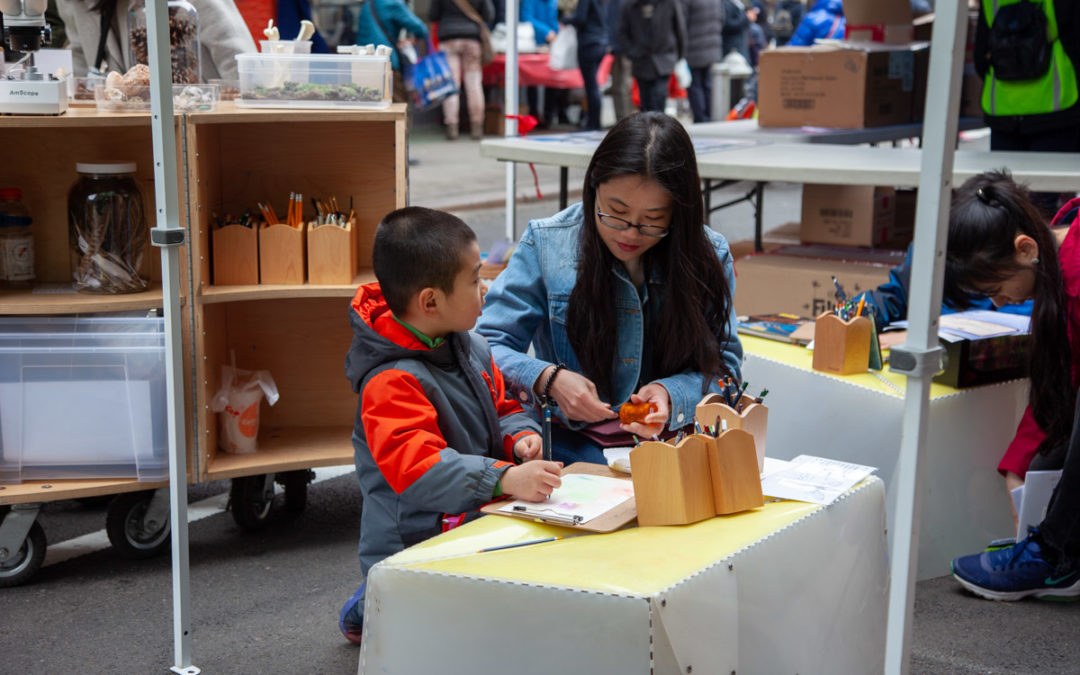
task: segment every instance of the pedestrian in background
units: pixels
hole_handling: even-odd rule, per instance
[[[712,85],[711,67],[721,60],[723,16],[722,0],[682,0],[687,29],[687,37],[686,60],[691,72],[692,78],[687,94],[695,123],[712,121],[711,105]]]
[[[610,51],[607,4],[613,0],[579,0],[575,9],[568,22],[577,30],[577,55],[579,66],[584,82],[586,105],[583,128],[587,130],[598,130],[602,128],[600,119],[602,99],[597,77],[597,73],[602,58]]]
[[[632,65],[630,59],[618,46],[618,30],[621,12],[622,0],[607,0],[607,6],[608,14],[607,19],[608,37],[613,59],[610,77],[610,92],[614,105],[616,117],[620,120],[636,111],[632,101]]]
[[[842,0],[817,0],[810,11],[803,16],[788,44],[792,46],[806,46],[811,45],[818,39],[840,39],[844,37],[846,24],[843,12]]]
[[[770,18],[771,31],[776,41],[776,46],[782,46],[788,44],[805,13],[805,6],[801,0],[779,0]]]
[[[686,39],[686,27],[681,5],[678,0],[625,0],[621,10],[618,39],[619,48],[631,58],[633,76],[637,80],[642,110],[664,112],[669,80],[676,62],[685,55]]]
[[[482,81],[480,30],[479,24],[467,15],[462,6],[468,7],[486,23],[494,19],[494,5],[492,0],[433,0],[429,14],[430,21],[438,23],[438,36],[441,49],[446,53],[447,61],[459,90],[463,90],[466,96],[471,138],[478,139],[482,137],[485,105]],[[450,140],[456,139],[459,133],[460,109],[460,94],[456,94],[443,100],[443,112],[446,137]]]

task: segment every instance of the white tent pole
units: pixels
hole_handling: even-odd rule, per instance
[[[519,21],[518,0],[505,0],[505,20],[507,32],[504,79],[504,115],[517,115],[519,110],[518,61],[517,29]],[[515,223],[516,219],[516,163],[510,160],[506,165],[506,210],[505,233],[508,240],[516,241]],[[504,136],[508,138],[516,137],[518,130],[518,123],[516,119],[504,118]]]
[[[190,588],[188,545],[186,443],[183,411],[184,399],[179,270],[179,249],[184,243],[184,229],[179,222],[178,174],[175,122],[173,112],[168,8],[166,0],[149,0],[146,5],[149,63],[151,75],[151,123],[153,146],[156,225],[151,231],[151,242],[161,248],[163,306],[166,328],[165,337],[168,435],[169,443],[169,479],[172,564],[174,660],[171,671],[185,675],[196,675],[201,671],[192,665],[190,625]]]
[[[960,74],[964,49],[960,36],[966,35],[966,3],[959,0],[938,0],[935,13],[923,131],[923,143],[913,251],[908,314],[909,326],[906,343],[890,351],[891,370],[908,374],[897,480],[897,505],[894,525],[885,663],[885,673],[899,675],[908,672],[915,584],[917,570],[921,495],[920,468],[923,464],[929,411],[929,389],[933,375],[939,370],[941,350],[937,338],[944,270],[944,259],[958,122]]]

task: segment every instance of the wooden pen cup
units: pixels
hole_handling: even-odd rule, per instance
[[[746,431],[731,428],[714,438],[706,437],[709,441],[709,463],[713,501],[715,513],[719,515],[734,513],[762,506],[764,502],[754,437]]]
[[[354,217],[346,226],[327,224],[320,225],[313,222],[308,224],[307,237],[308,246],[307,253],[309,283],[315,285],[351,285],[359,272],[359,256],[358,223]]]
[[[251,285],[259,283],[259,246],[257,229],[237,224],[229,224],[212,231],[212,252],[213,284],[218,286],[231,285]]]
[[[643,442],[631,451],[630,457],[638,522],[642,526],[681,525],[700,521],[715,515],[709,461],[710,445],[704,436],[695,434],[685,438],[676,446],[660,441]]]
[[[306,277],[307,247],[306,224],[302,223],[299,228],[280,223],[272,225],[263,224],[259,231],[259,262],[260,284],[280,284],[299,285],[304,283]]]
[[[768,407],[763,404],[756,403],[753,398],[744,396],[741,411],[728,405],[723,394],[711,394],[704,397],[696,406],[695,418],[703,430],[717,423],[717,417],[726,422],[728,430],[740,429],[750,434],[754,442],[758,471],[763,471],[766,448],[768,413]]]
[[[815,320],[814,344],[812,369],[839,375],[867,372],[869,361],[873,323],[868,317],[860,316],[845,321],[831,312],[825,312]]]

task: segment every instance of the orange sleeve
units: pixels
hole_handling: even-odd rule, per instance
[[[518,401],[507,395],[504,378],[492,358],[492,370],[494,374],[494,381],[491,386],[493,398],[496,408],[497,413],[500,418],[507,415],[523,412],[523,409]]]

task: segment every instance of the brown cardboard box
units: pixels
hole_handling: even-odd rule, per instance
[[[888,187],[806,184],[803,187],[800,239],[802,243],[813,243],[871,247],[884,245],[891,238],[895,219],[895,189]]]
[[[843,5],[846,24],[845,36],[848,41],[870,41],[900,44],[914,40],[913,17],[909,0],[844,0]]]
[[[890,269],[903,260],[902,252],[890,252],[888,256],[879,255],[873,256],[878,262],[808,257],[778,253],[763,253],[742,258],[735,262],[736,281],[735,310],[738,315],[784,312],[806,317],[814,317],[835,307],[835,290],[831,278],[835,275],[849,297],[876,287],[888,280]],[[856,256],[865,252],[859,249],[852,249]],[[812,247],[806,252],[814,252]]]
[[[834,128],[859,128],[910,123],[915,81],[915,50],[909,45],[856,44],[832,43],[807,47],[785,47],[762,52],[759,64],[758,121],[762,127],[795,127],[807,125]]]

